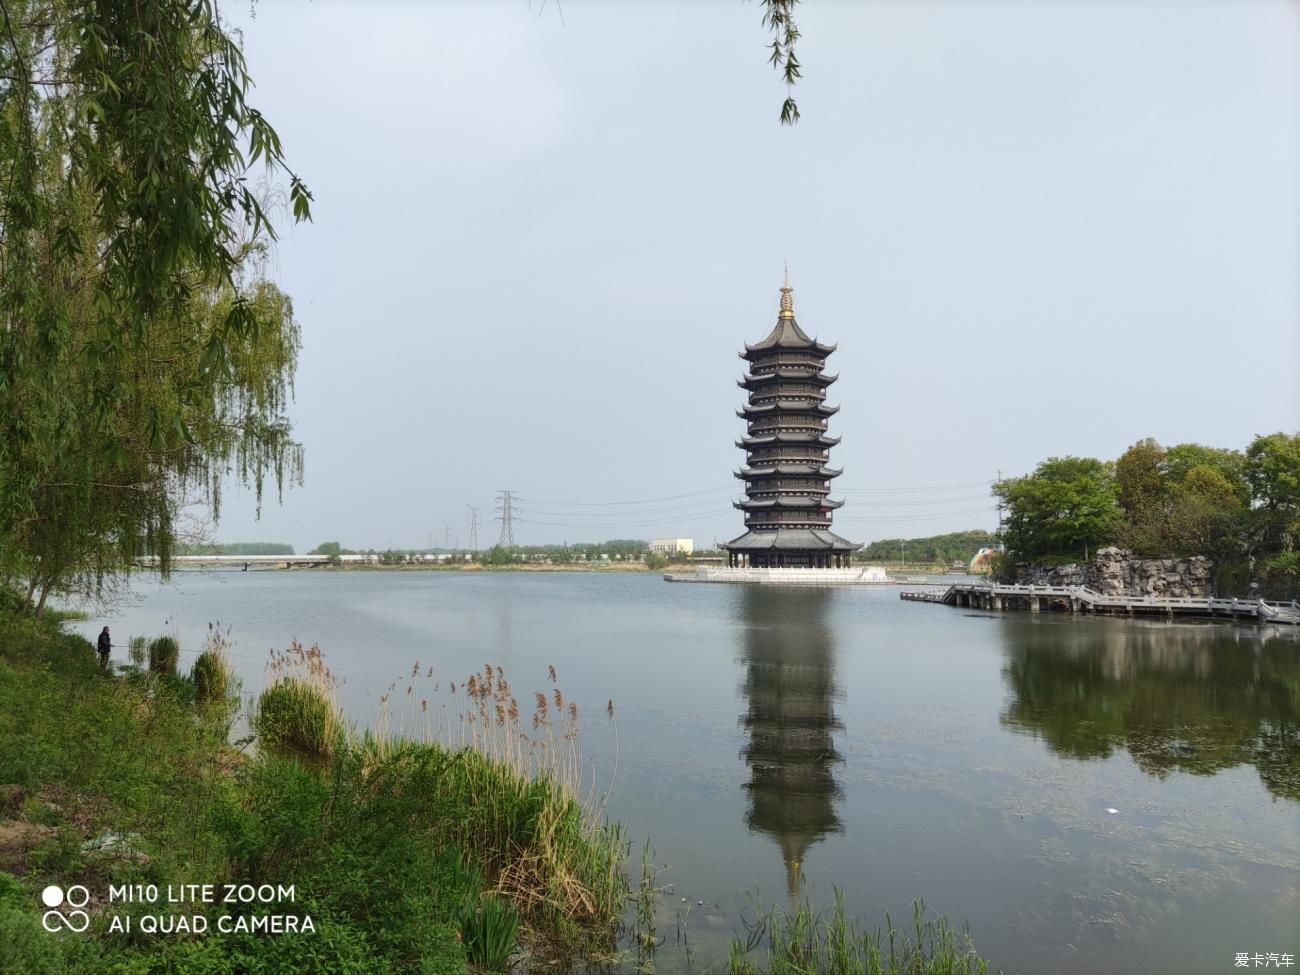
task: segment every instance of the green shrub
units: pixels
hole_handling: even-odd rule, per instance
[[[234,686],[234,677],[230,666],[224,656],[218,652],[208,650],[199,655],[192,668],[191,677],[195,687],[196,701],[201,704],[218,704],[227,702],[231,699]]]
[[[170,636],[161,636],[154,639],[149,645],[149,668],[150,672],[175,675],[177,670],[180,648],[176,639]]]
[[[334,754],[341,744],[342,726],[332,700],[323,689],[298,678],[284,677],[265,689],[259,697],[254,729],[264,742],[273,747],[292,750],[309,756],[326,757]]]

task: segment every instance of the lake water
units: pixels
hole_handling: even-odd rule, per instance
[[[625,823],[637,847],[649,836],[660,872],[660,969],[687,964],[677,936],[683,923],[696,971],[720,960],[754,893],[766,904],[788,904],[792,881],[819,905],[841,888],[850,911],[874,928],[886,914],[909,921],[914,898],[970,929],[980,953],[1010,972],[1229,972],[1238,952],[1300,954],[1300,634],[1290,631],[971,611],[901,601],[894,587],[809,591],[721,585],[671,585],[650,574],[263,571],[177,574],[168,586],[138,579],[133,599],[112,617],[76,624],[90,637],[108,622],[123,661],[128,635],[179,634],[184,667],[202,645],[209,621],[231,626],[235,663],[250,693],[264,685],[267,651],[297,640],[322,647],[353,721],[373,721],[389,688],[402,698],[416,662],[424,675],[411,692],[437,709],[456,705],[447,686],[490,664],[503,668],[522,704],[536,690],[552,691],[546,668],[555,666],[565,697],[579,703],[584,748],[602,788],[612,785],[607,814]]]

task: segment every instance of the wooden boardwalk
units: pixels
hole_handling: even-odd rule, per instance
[[[1027,610],[1033,612],[1050,610],[1134,617],[1224,619],[1300,626],[1300,604],[1271,602],[1260,599],[1166,598],[1151,596],[1107,596],[1083,586],[1061,587],[960,583],[942,589],[900,591],[900,599],[990,610]]]

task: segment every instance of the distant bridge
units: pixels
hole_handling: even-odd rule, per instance
[[[998,585],[983,583],[959,583],[943,589],[900,591],[900,599],[990,610],[1026,610],[1037,612],[1047,609],[1059,609],[1071,612],[1130,616],[1155,616],[1171,620],[1175,618],[1236,619],[1262,623],[1300,625],[1300,603],[1269,602],[1262,599],[1168,598],[1153,596],[1108,596],[1084,586],[1044,586]]]
[[[284,569],[302,566],[312,566],[330,563],[332,557],[325,555],[184,555],[172,557],[171,562],[174,568],[223,568],[266,567]],[[145,567],[157,566],[158,560],[157,556],[144,556],[137,560],[138,564]],[[356,556],[357,560],[362,561],[366,556]],[[341,560],[348,561],[348,556],[341,556]]]

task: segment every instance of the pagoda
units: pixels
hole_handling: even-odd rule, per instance
[[[748,371],[737,384],[748,391],[748,404],[736,414],[747,421],[747,435],[735,444],[746,451],[746,465],[734,475],[745,482],[746,499],[733,505],[744,512],[746,533],[720,546],[729,552],[729,565],[734,568],[849,568],[852,552],[862,547],[831,532],[832,512],[844,502],[830,499],[830,481],[843,471],[828,467],[829,449],[840,441],[827,435],[828,419],[840,409],[826,404],[826,389],[838,378],[824,374],[826,359],[837,347],[824,345],[804,333],[796,321],[787,271],[781,290],[779,319],[770,334],[756,345],[746,345],[740,357],[748,361]]]

